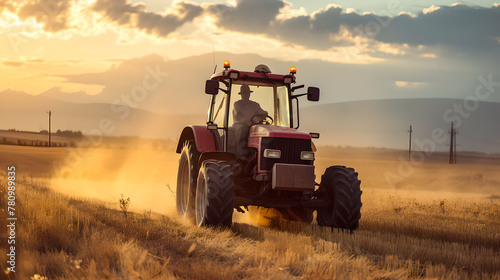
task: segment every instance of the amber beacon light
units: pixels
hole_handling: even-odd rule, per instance
[[[231,64],[229,60],[225,60],[224,63],[224,68],[227,69],[231,67]]]
[[[295,66],[291,66],[293,67],[290,67],[290,74],[296,74],[297,70]]]

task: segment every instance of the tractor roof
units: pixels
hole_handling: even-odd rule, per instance
[[[260,72],[252,72],[240,71],[233,69],[226,69],[226,70],[212,75],[211,80],[217,80],[233,78],[233,80],[238,81],[235,83],[242,82],[240,83],[249,82],[264,82],[269,81],[273,83],[282,84],[289,84],[295,82],[295,76],[291,74],[282,75],[280,74],[275,74]]]

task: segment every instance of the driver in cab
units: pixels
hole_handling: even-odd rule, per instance
[[[233,116],[234,122],[233,126],[235,134],[235,145],[237,156],[240,158],[246,156],[248,152],[247,145],[249,129],[252,124],[258,123],[264,120],[268,114],[268,112],[262,109],[258,102],[250,100],[250,93],[253,92],[248,85],[242,85],[240,89],[241,100],[239,100],[234,103]]]
[[[238,94],[241,95],[241,100],[239,100],[234,103],[233,116],[235,122],[240,122],[244,123],[248,126],[252,125],[253,121],[258,123],[264,119],[268,114],[268,112],[262,109],[258,102],[250,100],[250,93],[254,92],[251,91],[249,85],[242,85]]]

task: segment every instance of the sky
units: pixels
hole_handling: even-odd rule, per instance
[[[403,0],[365,1],[357,0],[333,1],[233,0],[229,1],[93,0],[5,0],[0,3],[0,92],[9,89],[36,95],[56,87],[66,93],[82,92],[92,95],[100,94],[107,85],[103,83],[79,83],[67,76],[91,73],[103,73],[133,59],[155,54],[170,60],[180,59],[213,52],[226,52],[240,54],[256,54],[269,59],[288,61],[292,64],[316,64],[319,72],[326,73],[334,69],[344,69],[369,81],[370,87],[362,88],[362,80],[356,88],[358,93],[353,95],[345,94],[325,99],[329,102],[383,98],[453,97],[462,98],[473,95],[482,78],[495,84],[500,78],[500,4],[493,1],[411,1]],[[323,78],[313,82],[325,88],[334,87]],[[500,102],[499,89],[486,100]],[[340,80],[338,88],[345,90],[351,86]]]

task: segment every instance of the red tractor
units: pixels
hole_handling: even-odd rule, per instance
[[[211,79],[206,81],[205,92],[211,96],[206,125],[193,125],[184,128],[178,142],[177,153],[181,154],[179,164],[176,195],[177,210],[179,215],[190,220],[199,226],[231,226],[233,209],[242,212],[250,206],[254,206],[277,209],[286,219],[311,223],[313,219],[313,211],[317,210],[317,223],[322,226],[334,227],[354,230],[358,228],[360,216],[361,200],[360,180],[354,169],[343,166],[334,166],[327,168],[321,179],[321,184],[316,184],[314,171],[315,147],[310,138],[319,138],[319,133],[306,133],[298,131],[299,123],[299,113],[298,98],[305,95],[309,101],[319,101],[319,88],[309,87],[307,93],[295,94],[304,85],[294,86],[296,67],[290,67],[290,75],[272,74],[266,65],[258,65],[253,72],[240,71],[230,68],[230,61],[224,61],[224,71],[212,75]]]

